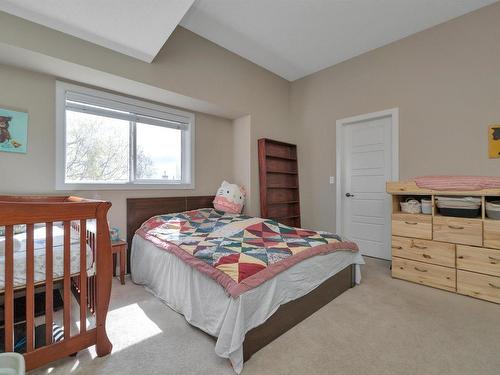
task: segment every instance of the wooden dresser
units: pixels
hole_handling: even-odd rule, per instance
[[[445,192],[418,188],[415,183],[411,182],[387,182],[387,192],[392,195],[392,277],[401,279],[493,302],[500,303],[500,220],[489,219],[485,213],[485,202],[489,200],[500,199],[500,189],[473,191],[455,191]],[[435,196],[473,196],[482,198],[481,213],[477,218],[466,218],[441,216],[435,204]],[[430,198],[432,203],[432,214],[409,214],[401,212],[400,203],[409,197]]]

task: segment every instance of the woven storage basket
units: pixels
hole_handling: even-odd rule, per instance
[[[401,211],[404,213],[413,213],[411,214],[421,213],[421,203],[419,202],[415,199],[411,198],[406,198],[408,199],[404,202],[400,202],[401,207]]]

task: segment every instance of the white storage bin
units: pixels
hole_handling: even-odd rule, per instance
[[[492,201],[490,202],[486,202],[486,207],[485,205],[486,210],[486,214],[488,218],[490,218],[498,220],[500,219],[500,201]]]
[[[421,205],[422,213],[425,214],[430,215],[432,212],[432,201],[431,199],[423,198],[421,200]]]
[[[24,357],[18,353],[9,352],[7,353],[0,353],[0,375],[25,375],[25,364]]]

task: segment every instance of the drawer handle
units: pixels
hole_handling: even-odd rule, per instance
[[[412,247],[415,248],[423,250],[428,248],[426,247],[428,246],[423,246],[415,244],[412,244]]]
[[[422,254],[423,257],[427,259],[431,259],[433,258],[429,255],[424,253],[425,254]]]
[[[463,226],[449,225],[447,226],[451,229],[455,229],[462,230],[465,228]]]
[[[411,222],[405,221],[405,224],[410,225],[416,225],[419,223],[415,222]]]
[[[500,289],[500,286],[498,286],[492,283],[488,283],[490,287],[497,289]]]
[[[429,271],[425,269],[421,269],[417,267],[414,267],[415,270],[421,272],[427,272]]]
[[[490,256],[488,257],[491,261],[500,262],[500,259],[498,258],[492,257]]]
[[[403,249],[403,247],[401,246],[392,246],[393,249]]]

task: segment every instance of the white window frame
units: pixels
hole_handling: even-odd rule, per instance
[[[56,80],[56,190],[130,190],[153,189],[195,189],[194,180],[195,114],[127,97],[63,82]],[[188,128],[182,132],[182,149],[181,153],[182,181],[158,180],[139,180],[120,183],[70,183],[65,181],[66,155],[66,99],[68,94],[74,96],[82,95],[92,97],[92,102],[97,103],[101,100],[105,102],[113,101],[113,109],[136,107],[140,107],[141,113],[145,115],[149,113],[155,117],[160,114],[162,119],[181,123]],[[135,137],[129,146],[135,148]]]

